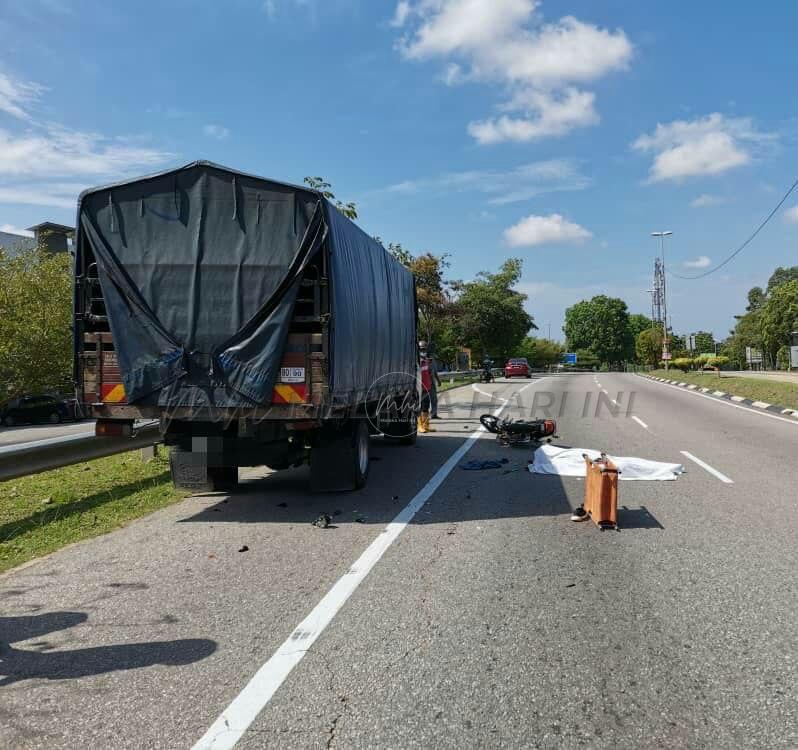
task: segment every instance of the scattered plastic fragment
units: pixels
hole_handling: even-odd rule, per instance
[[[481,470],[501,468],[502,465],[509,462],[507,458],[503,458],[500,460],[494,460],[490,459],[480,460],[472,460],[460,465],[460,469],[471,470]]]
[[[326,514],[320,514],[312,523],[312,525],[318,528],[326,529],[330,526],[331,522],[331,517]]]
[[[244,552],[249,551],[249,547],[247,545],[243,545],[238,551],[239,552]]]

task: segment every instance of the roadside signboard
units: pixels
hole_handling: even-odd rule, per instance
[[[567,352],[563,354],[562,363],[570,365],[577,365],[577,353],[569,353]]]
[[[665,351],[662,353],[662,357],[661,357],[663,361],[672,359],[672,354],[669,352]]]
[[[790,346],[790,358],[791,368],[798,368],[798,346]]]
[[[763,356],[761,352],[751,347],[746,347],[746,362],[749,364],[761,364],[763,361]]]

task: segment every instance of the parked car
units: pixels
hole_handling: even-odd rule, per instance
[[[25,423],[58,423],[66,419],[76,419],[76,414],[74,405],[65,400],[49,395],[28,395],[13,400],[0,410],[0,421],[7,426]]]
[[[523,358],[514,358],[507,361],[504,370],[505,378],[518,377],[531,377],[529,365],[527,359]]]

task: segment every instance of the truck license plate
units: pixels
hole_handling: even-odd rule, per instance
[[[283,367],[280,371],[280,382],[289,383],[305,383],[305,367]]]

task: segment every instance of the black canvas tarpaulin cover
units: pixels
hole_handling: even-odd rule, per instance
[[[412,275],[317,192],[244,174],[205,162],[195,162],[180,169],[84,192],[78,206],[77,265],[90,249],[95,261],[129,403],[141,404],[235,406],[270,403],[302,274],[310,260],[320,251],[328,251],[332,305],[330,366],[331,392],[335,401],[345,402],[364,397],[375,380],[393,387],[407,382],[414,369],[415,296]]]

